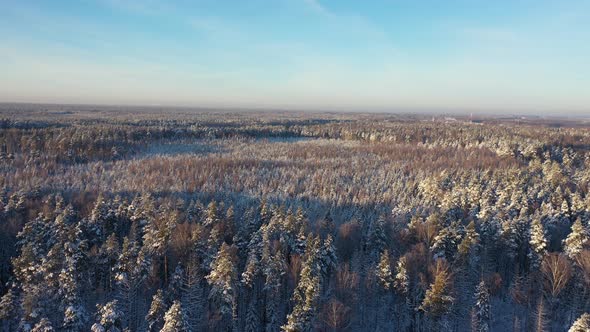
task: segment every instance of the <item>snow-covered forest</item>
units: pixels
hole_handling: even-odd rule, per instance
[[[590,331],[590,124],[542,119],[468,119],[406,115],[317,113],[170,111],[130,109],[23,109],[4,105],[0,114],[0,313],[2,331],[479,331]]]

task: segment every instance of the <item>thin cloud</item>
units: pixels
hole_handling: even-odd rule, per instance
[[[303,1],[308,7],[309,8],[318,13],[320,13],[324,15],[328,15],[330,16],[335,15],[331,12],[317,0],[303,0]]]

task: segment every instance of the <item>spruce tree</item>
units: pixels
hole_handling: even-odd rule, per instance
[[[587,230],[584,226],[579,217],[574,223],[571,228],[571,232],[564,241],[564,251],[569,258],[573,259],[585,248],[589,245],[589,235]]]
[[[161,289],[157,289],[159,290],[154,295],[152,299],[151,305],[147,315],[145,319],[147,323],[147,330],[157,332],[155,331],[160,331],[161,327],[162,327],[167,306],[165,302],[164,295]]]
[[[547,245],[546,233],[539,219],[535,218],[531,224],[530,235],[530,242],[529,257],[531,264],[532,268],[536,270],[540,267],[542,261],[547,252]]]
[[[481,281],[476,289],[475,296],[474,314],[475,316],[475,328],[474,332],[486,332],[490,331],[490,302],[489,293],[484,281]]]
[[[584,313],[575,321],[568,331],[569,332],[590,332],[590,314],[586,313]]]
[[[184,312],[182,307],[179,301],[174,301],[174,302],[166,313],[164,319],[164,325],[160,332],[187,332],[191,331],[190,327],[187,321],[186,313]]]
[[[225,324],[235,320],[236,300],[237,274],[235,246],[230,246],[225,243],[223,243],[219,251],[211,265],[211,272],[205,277],[211,288],[209,298],[213,306],[220,315],[221,323]]]
[[[393,285],[393,279],[392,275],[390,259],[388,250],[384,250],[384,251],[381,255],[381,257],[375,273],[380,286],[386,291],[390,289]]]
[[[92,325],[91,332],[118,332],[122,331],[122,319],[123,313],[118,307],[117,299],[109,302],[104,305],[97,305],[98,310],[97,315],[97,322]]]

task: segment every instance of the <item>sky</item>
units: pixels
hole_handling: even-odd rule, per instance
[[[590,114],[590,0],[233,0],[142,0],[110,0],[44,1],[0,0],[0,102],[23,102],[144,105],[370,111],[397,111],[424,110]]]

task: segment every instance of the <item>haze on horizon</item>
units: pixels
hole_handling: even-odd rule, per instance
[[[213,107],[244,107],[353,110],[422,109],[512,110],[542,113],[586,114],[590,111],[590,0],[528,0],[370,1],[335,0],[169,1],[101,0],[28,2],[3,0],[0,15],[0,102],[16,102],[171,105]]]

